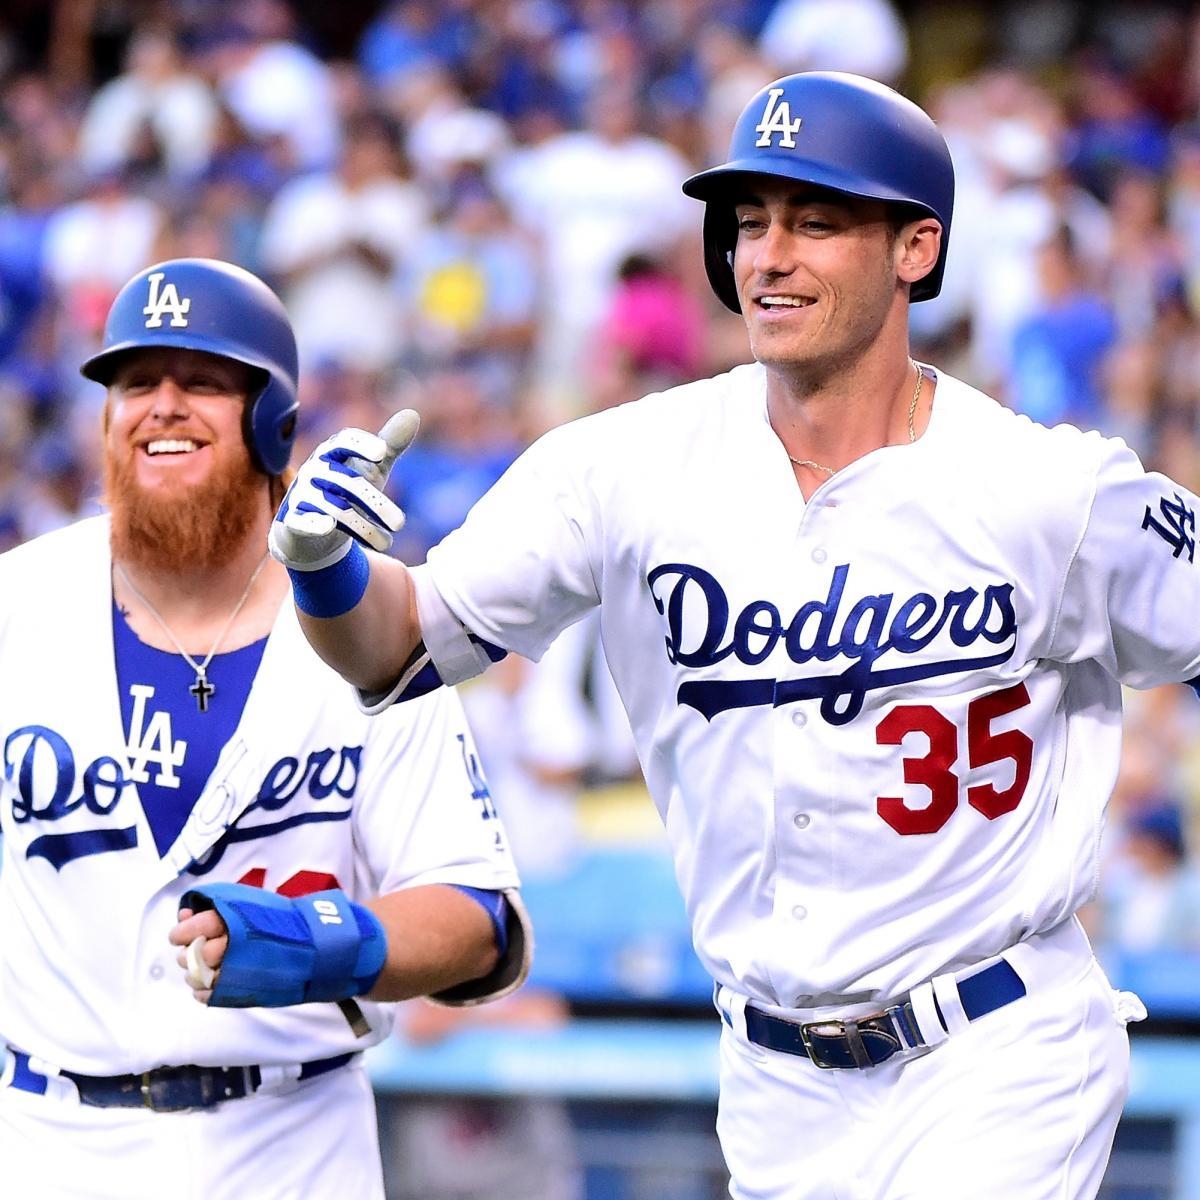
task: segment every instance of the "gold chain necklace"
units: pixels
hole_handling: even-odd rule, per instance
[[[922,366],[910,358],[910,364],[915,368],[917,376],[915,388],[909,405],[907,418],[909,443],[913,444],[916,440],[914,418],[924,378]],[[797,459],[789,454],[788,458],[794,465],[810,467],[831,477],[836,473],[835,469],[807,459]]]
[[[269,553],[264,555],[205,658],[199,663],[185,650],[179,640],[160,614],[135,585],[122,564],[114,564],[126,585],[168,636],[181,656],[196,673],[196,680],[187,690],[195,696],[200,713],[206,712],[211,698],[217,689],[207,679],[207,670],[218,648],[250,596],[251,592],[269,557]]]

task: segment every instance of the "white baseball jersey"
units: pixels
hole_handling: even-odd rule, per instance
[[[516,888],[518,880],[457,696],[445,689],[381,719],[363,715],[347,685],[315,656],[300,632],[291,603],[283,603],[235,730],[175,842],[160,854],[139,793],[139,780],[163,782],[181,769],[188,749],[153,696],[143,695],[127,745],[116,688],[107,519],[98,517],[37,539],[0,557],[0,749],[3,759],[0,799],[4,860],[0,878],[0,1039],[49,1066],[105,1077],[169,1065],[293,1064],[314,1061],[376,1043],[391,1031],[391,1006],[360,1001],[372,1033],[359,1039],[333,1003],[250,1010],[209,1008],[196,1002],[167,940],[182,893],[199,882],[242,881],[293,895],[335,886],[359,901],[404,887],[440,882],[494,889]]]
[[[1119,761],[1122,682],[1141,688],[1200,675],[1200,577],[1194,564],[1196,496],[1143,468],[1124,443],[1070,428],[1043,429],[955,379],[940,374],[929,427],[916,443],[878,449],[838,472],[804,502],[783,446],[768,424],[764,368],[753,364],[555,428],[531,448],[414,575],[425,641],[444,681],[457,683],[488,664],[477,638],[536,659],[560,630],[600,603],[605,652],[628,713],[650,791],[667,829],[699,956],[718,982],[764,1004],[791,1009],[888,1000],[940,972],[971,965],[1067,918],[1094,894],[1102,819]]]

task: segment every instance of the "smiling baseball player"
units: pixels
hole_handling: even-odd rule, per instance
[[[114,300],[102,349],[83,370],[108,386],[104,444],[110,517],[83,521],[0,556],[0,813],[5,861],[0,875],[0,1034],[9,1049],[0,1088],[0,1193],[32,1200],[191,1200],[235,1196],[256,1200],[383,1199],[374,1102],[360,1052],[390,1033],[393,1001],[430,992],[448,1004],[474,1003],[512,991],[526,971],[527,945],[511,857],[457,695],[447,690],[374,719],[362,713],[345,684],[314,655],[298,629],[283,570],[264,553],[295,431],[297,369],[294,337],[281,303],[259,279],[227,263],[180,258],[139,273]]]
[[[699,955],[714,978],[723,1031],[718,1129],[737,1200],[1081,1200],[1099,1190],[1129,1079],[1126,1023],[1145,1014],[1137,998],[1112,990],[1075,916],[1097,887],[1097,847],[1121,749],[1121,684],[1147,688],[1200,675],[1200,575],[1194,562],[1196,497],[1169,478],[1146,472],[1124,443],[1068,427],[1044,429],[909,354],[908,305],[937,295],[948,251],[955,179],[946,143],[926,113],[887,87],[843,73],[804,73],[780,79],[752,98],[734,130],[729,162],[688,179],[683,190],[705,203],[704,254],[714,292],[745,319],[755,363],[563,425],[537,441],[418,570],[364,551],[350,535],[380,549],[400,515],[369,479],[339,473],[352,451],[388,469],[413,430],[394,420],[379,438],[347,431],[304,463],[271,531],[272,552],[288,565],[305,634],[375,709],[473,675],[509,650],[537,660],[558,632],[598,606],[606,651],[673,854]]]

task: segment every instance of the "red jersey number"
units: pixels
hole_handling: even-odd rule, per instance
[[[898,833],[905,835],[935,833],[945,825],[958,806],[961,783],[953,768],[959,756],[959,731],[949,719],[930,705],[900,705],[887,714],[876,727],[877,744],[901,746],[910,734],[923,734],[929,747],[924,755],[903,757],[904,782],[924,786],[930,795],[928,805],[913,807],[903,796],[877,797],[876,804],[880,817]],[[1024,682],[978,698],[968,706],[966,728],[967,770],[975,769],[1007,761],[1013,763],[1013,782],[1003,790],[988,782],[966,788],[967,803],[991,821],[1017,808],[1029,783],[1033,756],[1033,740],[1019,729],[993,731],[992,722],[1031,703]]]

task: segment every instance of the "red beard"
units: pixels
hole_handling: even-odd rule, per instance
[[[111,546],[114,559],[154,571],[212,568],[226,561],[249,535],[269,502],[270,480],[252,467],[247,454],[235,461],[219,460],[205,482],[168,491],[161,489],[149,493],[137,481],[133,466],[133,451],[127,449],[119,454],[108,453],[105,462],[105,496],[111,511]]]

